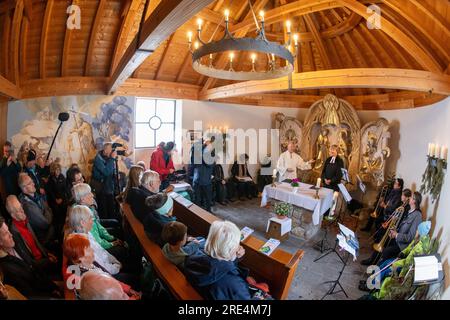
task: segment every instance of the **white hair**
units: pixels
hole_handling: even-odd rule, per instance
[[[18,180],[18,184],[21,190],[23,191],[23,189],[25,185],[25,179],[27,179],[27,177],[31,179],[31,178],[27,173],[23,172],[21,173],[19,173]]]
[[[13,203],[14,199],[20,203],[16,195],[9,195],[5,200],[5,206],[9,214],[10,212],[10,214],[14,213],[15,210],[14,209],[12,206],[12,201]]]
[[[87,232],[87,230],[83,230],[83,228],[81,224],[82,221],[85,222],[89,220],[91,216],[91,212],[89,208],[89,207],[82,205],[74,205],[69,211],[68,227],[69,227],[71,231],[78,232]]]
[[[210,256],[217,259],[221,260],[232,261],[236,259],[236,254],[240,244],[241,233],[237,226],[233,223],[228,221],[221,221],[219,220],[212,223],[209,232],[205,245],[205,252]]]
[[[91,188],[88,184],[84,183],[82,183],[75,185],[72,189],[72,194],[76,203],[80,203],[82,198],[83,198],[89,194],[91,193]]]
[[[161,178],[159,178],[159,174],[155,171],[151,170],[146,170],[142,175],[141,179],[140,180],[141,185],[146,186],[150,185],[151,182],[157,181]]]
[[[122,288],[119,282],[111,276],[103,272],[93,271],[88,271],[81,277],[79,294],[82,300],[125,300],[127,297]]]

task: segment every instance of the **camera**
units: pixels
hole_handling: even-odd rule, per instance
[[[126,151],[124,150],[117,150],[115,149],[123,147],[123,144],[119,143],[118,144],[117,142],[112,144],[112,148],[113,152],[116,151],[117,155],[120,156],[124,156],[126,155]]]

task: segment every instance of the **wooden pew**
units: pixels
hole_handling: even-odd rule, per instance
[[[269,285],[272,296],[277,299],[286,299],[291,283],[299,262],[302,258],[304,253],[302,250],[297,250],[296,254],[291,254],[279,248],[278,248],[269,256],[259,252],[259,248],[266,242],[251,235],[242,243],[246,253],[241,263],[246,267],[251,270],[251,274],[259,282],[265,282]],[[213,222],[221,219],[194,204],[187,208],[174,199],[174,208],[173,213],[177,220],[188,226],[189,235],[207,237],[210,226]]]
[[[176,299],[183,300],[201,300],[203,299],[199,293],[191,286],[182,272],[172,263],[165,257],[160,247],[148,238],[145,232],[142,224],[133,214],[129,205],[124,203],[121,206],[124,219],[139,241],[144,254],[149,261],[151,262],[156,273]]]
[[[67,288],[67,279],[69,276],[70,275],[66,273],[68,262],[67,258],[63,254],[62,269],[62,270],[64,293],[65,300],[76,300],[75,294],[74,290]]]

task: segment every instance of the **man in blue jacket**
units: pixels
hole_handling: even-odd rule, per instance
[[[210,139],[208,139],[202,144],[200,152],[200,148],[194,148],[194,151],[191,156],[191,162],[193,165],[193,187],[195,195],[195,203],[203,208],[208,211],[211,211],[212,191],[212,179],[214,167],[214,152],[212,143]],[[201,152],[201,160],[198,154]]]
[[[112,143],[105,143],[102,150],[97,154],[94,160],[91,182],[91,186],[95,193],[98,206],[98,212],[101,219],[116,219],[117,217],[114,195],[115,185],[114,179],[115,161],[118,152],[112,150]]]

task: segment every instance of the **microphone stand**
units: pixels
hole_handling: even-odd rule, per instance
[[[63,121],[60,121],[60,123],[54,136],[48,153],[46,158],[46,162],[49,158],[50,154],[55,142],[55,140],[61,127],[63,123]]]

